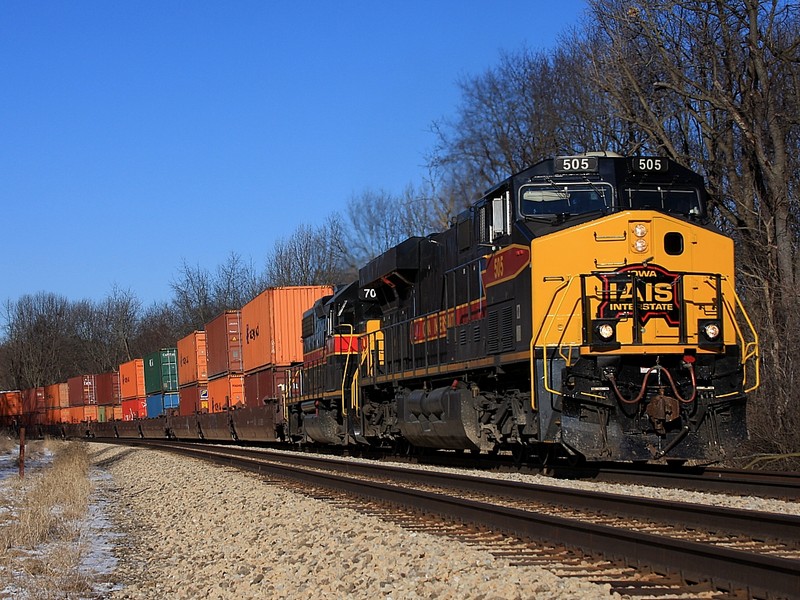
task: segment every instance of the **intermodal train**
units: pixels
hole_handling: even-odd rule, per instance
[[[546,159],[504,180],[452,221],[449,229],[424,237],[411,237],[361,267],[357,279],[321,296],[301,314],[302,360],[281,370],[279,390],[241,409],[82,425],[78,432],[99,435],[279,441],[295,444],[442,450],[478,453],[509,452],[526,461],[555,455],[591,461],[711,461],[733,456],[746,437],[747,396],[759,385],[759,338],[737,293],[733,241],[714,228],[701,175],[662,157],[594,153]]]

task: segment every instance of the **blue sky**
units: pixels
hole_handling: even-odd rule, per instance
[[[215,269],[233,250],[261,269],[275,239],[289,235],[302,223],[316,225],[366,188],[400,193],[407,184],[424,180],[424,160],[435,141],[428,129],[433,121],[455,114],[460,98],[456,82],[496,66],[503,51],[550,48],[565,29],[579,22],[586,0],[541,1],[537,0],[273,1],[71,1],[3,0],[0,5],[0,193],[4,250],[0,256],[0,302],[40,291],[55,292],[72,300],[105,298],[114,285],[135,292],[145,305],[171,298],[170,284],[183,260]]]

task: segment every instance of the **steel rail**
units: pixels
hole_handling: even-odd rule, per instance
[[[569,545],[616,560],[625,560],[629,565],[678,572],[688,581],[709,581],[716,587],[724,589],[743,587],[752,595],[758,595],[800,598],[800,561],[753,553],[614,527],[496,505],[388,484],[362,480],[300,467],[297,462],[273,461],[275,454],[244,457],[232,455],[227,449],[214,450],[158,445],[168,450],[190,456],[203,456],[212,461],[262,474],[270,474],[400,506],[417,511],[436,514],[519,536]],[[631,498],[617,496],[617,502],[626,502]],[[440,482],[444,474],[438,473],[433,475]]]

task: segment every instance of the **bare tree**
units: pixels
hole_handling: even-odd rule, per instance
[[[105,299],[96,304],[88,300],[73,303],[72,309],[79,334],[81,351],[78,362],[74,367],[75,373],[102,373],[116,370],[119,364],[131,359],[130,342],[137,330],[141,303],[132,291],[121,289],[115,286]]]
[[[72,374],[66,366],[74,356],[74,346],[75,334],[72,309],[66,297],[50,293],[40,292],[32,295],[25,295],[15,302],[8,301],[5,308],[6,316],[5,328],[7,368],[12,386],[19,389],[37,387],[64,380]]]
[[[176,319],[182,324],[182,328],[188,332],[197,329],[202,329],[205,323],[209,321],[219,312],[213,298],[213,287],[211,275],[208,270],[199,265],[191,266],[184,259],[177,275],[170,284],[173,293],[172,306],[176,314]]]
[[[218,312],[228,309],[238,309],[251,300],[267,287],[265,274],[257,272],[252,261],[247,263],[236,252],[231,252],[226,261],[218,266],[212,284],[212,296]]]
[[[720,226],[736,238],[741,287],[761,332],[766,385],[752,414],[769,416],[763,424],[753,426],[764,446],[781,439],[783,448],[800,446],[792,392],[797,365],[793,345],[800,329],[786,330],[788,322],[800,326],[795,318],[800,298],[800,238],[797,226],[800,179],[800,4],[783,0],[657,0],[591,0],[594,27],[587,33],[584,54],[593,60],[593,80],[609,98],[621,118],[646,134],[648,147],[706,173]]]
[[[130,346],[132,357],[142,357],[146,354],[165,347],[174,347],[179,339],[191,332],[194,328],[181,321],[173,307],[167,303],[155,303],[143,310],[136,333]]]
[[[323,224],[316,228],[306,225],[300,225],[290,237],[276,241],[266,263],[266,280],[269,286],[316,285],[328,285],[340,283],[346,280],[347,274],[345,266],[345,251],[343,243],[344,234],[341,220],[334,214]]]
[[[356,270],[374,257],[409,237],[425,235],[437,229],[436,217],[430,210],[431,200],[409,185],[399,197],[382,190],[377,191],[366,190],[357,196],[353,196],[347,206],[347,225],[345,229],[345,252],[347,264],[351,269]]]
[[[436,122],[431,126],[438,142],[427,160],[439,203],[451,216],[474,201],[487,189],[512,174],[550,156],[596,150],[620,150],[632,143],[634,132],[618,127],[606,99],[594,89],[586,75],[586,58],[575,51],[572,45],[564,45],[553,53],[533,52],[527,49],[502,55],[499,66],[477,76],[459,82],[462,99],[455,119]]]

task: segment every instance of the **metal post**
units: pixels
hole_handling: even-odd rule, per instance
[[[24,478],[24,467],[25,445],[25,427],[20,427],[19,432],[19,441],[20,445],[19,454],[19,475],[20,479]]]

